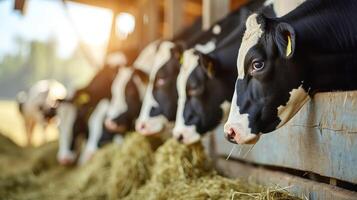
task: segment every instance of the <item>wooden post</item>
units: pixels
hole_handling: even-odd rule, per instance
[[[183,7],[183,1],[181,0],[166,0],[165,3],[165,32],[164,36],[169,39],[172,39],[182,28],[182,22],[183,10],[182,5]]]
[[[222,18],[228,14],[230,6],[230,0],[203,0],[203,8],[202,6],[203,12],[202,10],[203,16],[203,30],[207,30],[212,24]]]
[[[142,37],[144,41],[141,47],[144,47],[147,43],[156,40],[158,37],[159,23],[159,18],[158,14],[159,12],[158,5],[157,1],[146,1],[144,5],[143,12],[143,29],[144,31],[142,33],[143,37]]]

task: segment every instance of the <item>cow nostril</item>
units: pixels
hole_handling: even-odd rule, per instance
[[[177,139],[179,142],[182,142],[184,138],[182,134],[181,133]]]
[[[234,130],[234,129],[231,128],[231,130],[230,128],[227,134],[227,137],[229,140],[233,140],[235,138],[236,134]]]
[[[144,130],[146,126],[145,125],[143,122],[140,126],[140,130]]]

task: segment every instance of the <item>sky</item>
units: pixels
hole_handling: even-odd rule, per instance
[[[52,37],[56,39],[57,43],[57,47],[56,51],[59,57],[65,58],[71,55],[77,46],[79,40],[89,46],[93,56],[104,56],[104,51],[106,47],[110,32],[110,28],[112,17],[112,12],[106,9],[75,3],[67,3],[68,13],[65,10],[61,0],[28,0],[27,7],[24,16],[13,10],[14,4],[14,0],[0,0],[0,58],[7,54],[17,52],[17,47],[14,39],[19,36],[27,40],[36,40],[45,41]]]

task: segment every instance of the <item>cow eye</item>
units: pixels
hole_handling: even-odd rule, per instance
[[[263,69],[264,67],[264,62],[259,60],[254,60],[252,63],[253,72],[254,71],[259,71]]]
[[[204,89],[202,88],[204,87],[194,87],[196,88],[192,88],[188,89],[187,93],[189,97],[190,96],[198,96],[202,94]]]

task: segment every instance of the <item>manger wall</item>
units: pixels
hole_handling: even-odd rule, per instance
[[[258,164],[288,168],[311,172],[324,176],[352,183],[357,184],[357,91],[354,92],[345,92],[323,93],[316,94],[313,99],[306,104],[293,119],[289,121],[287,125],[276,131],[262,136],[260,140],[249,153],[244,157],[250,146],[239,147],[238,145],[230,158],[242,160]],[[224,139],[222,131],[215,133],[215,154],[220,157],[224,157],[228,155],[234,145],[229,143]]]

